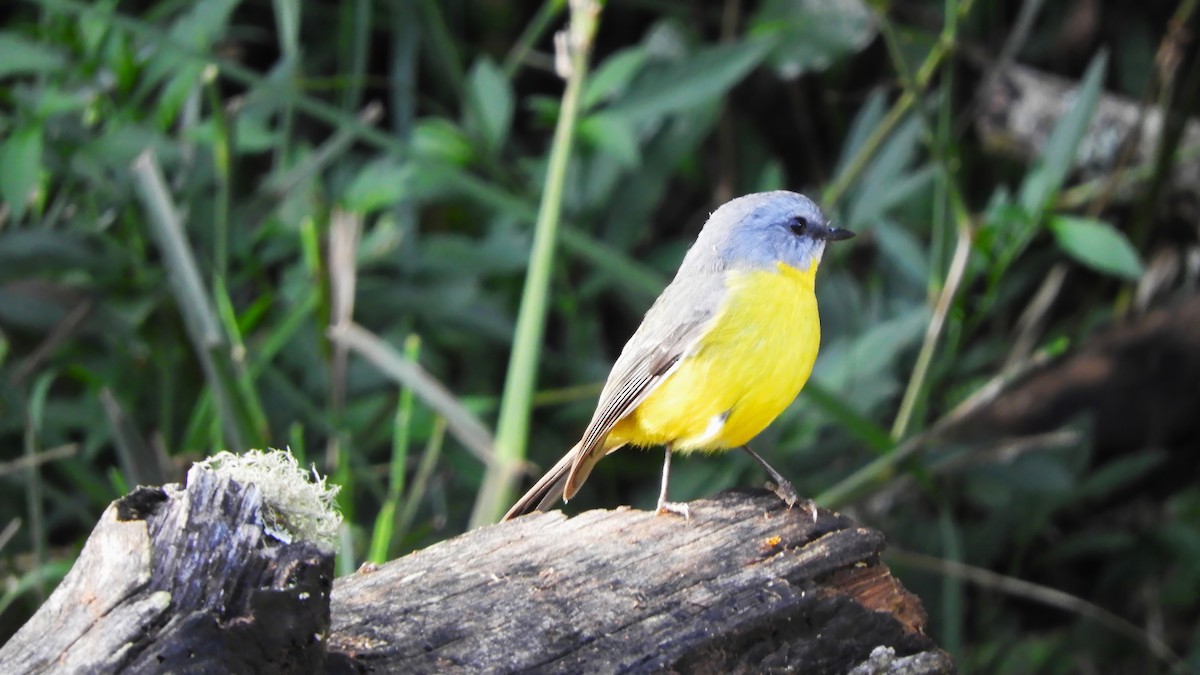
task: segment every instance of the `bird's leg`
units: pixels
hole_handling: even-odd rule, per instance
[[[802,500],[791,483],[786,479],[763,458],[748,446],[748,444],[741,447],[764,468],[773,482],[768,484],[769,488],[783,501],[791,508],[798,502],[803,501],[802,508],[810,512],[814,521],[816,520],[817,510],[815,503],[810,500]]]
[[[656,511],[657,514],[673,514],[682,516],[686,519],[690,519],[690,513],[688,505],[684,503],[669,502],[667,498],[668,492],[669,473],[672,453],[672,448],[670,444],[665,445],[665,456],[662,475],[661,488]]]

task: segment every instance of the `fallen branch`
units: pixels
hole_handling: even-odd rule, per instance
[[[142,488],[113,504],[105,513],[71,572],[45,605],[0,651],[0,673],[71,672],[519,672],[756,672],[787,668],[808,673],[952,673],[954,664],[924,633],[925,612],[879,560],[884,536],[836,513],[789,509],[767,491],[733,492],[691,503],[691,520],[630,510],[593,511],[568,519],[560,513],[537,514],[471,532],[382,566],[366,568],[331,585],[332,553],[327,545],[291,539],[297,519],[284,501],[302,490],[270,480],[240,482],[221,470],[198,465],[189,472],[188,487]],[[290,479],[306,488],[303,472],[293,472]]]
[[[891,647],[902,657],[925,653],[930,665],[914,672],[950,672],[952,665],[923,632],[925,618],[918,599],[906,592],[877,558],[883,547],[883,535],[823,510],[814,521],[804,509],[787,509],[773,494],[732,492],[692,503],[690,520],[625,509],[589,512],[567,519],[560,513],[536,514],[473,532],[380,567],[339,581],[334,590],[331,649],[366,667],[391,671],[428,672],[446,669],[557,672],[737,672],[793,667],[805,673],[844,673],[868,658],[877,646]]]

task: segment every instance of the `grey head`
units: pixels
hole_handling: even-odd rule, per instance
[[[854,236],[853,232],[831,226],[817,204],[802,194],[786,191],[774,191],[746,195],[727,202],[711,214],[694,245],[690,248],[679,271],[709,271],[768,269],[774,270],[779,262],[804,272],[820,261],[827,242],[848,239]]]

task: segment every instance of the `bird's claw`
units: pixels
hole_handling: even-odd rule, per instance
[[[771,482],[767,482],[767,487],[783,501],[790,509],[797,506],[810,514],[812,522],[816,522],[818,514],[818,508],[814,500],[801,498],[789,481],[785,481],[777,485]]]
[[[686,520],[690,520],[690,509],[686,503],[660,501],[657,506],[656,515],[672,515],[681,516]]]

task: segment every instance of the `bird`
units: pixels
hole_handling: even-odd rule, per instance
[[[792,403],[810,376],[819,349],[820,329],[814,279],[828,242],[852,239],[854,232],[833,226],[815,202],[800,193],[781,190],[737,196],[711,213],[674,277],[654,302],[616,360],[602,390],[594,413],[580,440],[504,516],[503,521],[553,506],[560,499],[573,498],[601,458],[627,445],[643,447],[664,446],[665,454],[657,512],[690,516],[687,505],[668,501],[668,483],[672,454],[743,448],[764,468],[774,483],[773,490],[791,507],[799,500],[794,487],[747,444]]]

